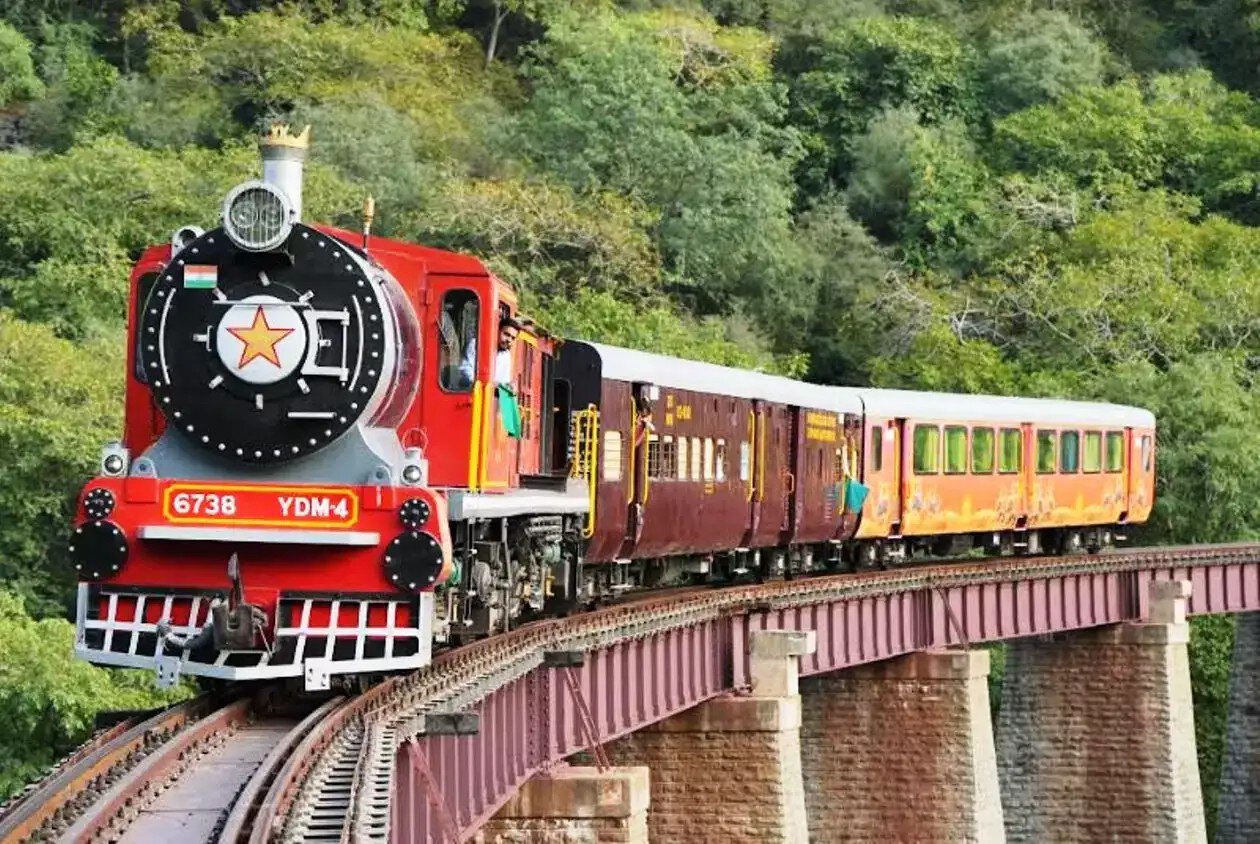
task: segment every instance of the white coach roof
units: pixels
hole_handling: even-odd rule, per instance
[[[943,421],[947,420],[990,421],[995,423],[1076,424],[1115,427],[1155,428],[1155,416],[1146,409],[1114,404],[1063,400],[845,387],[812,384],[778,376],[589,342],[601,357],[603,378],[750,399],[758,399],[809,408],[866,415],[882,419],[903,418]]]
[[[912,418],[934,420],[981,420],[1004,423],[1078,424],[1111,427],[1153,428],[1156,420],[1151,412],[1142,408],[1104,403],[1049,399],[856,388],[856,392],[861,396],[867,415],[879,418]]]
[[[748,399],[761,399],[773,402],[821,410],[858,414],[862,412],[861,400],[855,391],[830,386],[813,384],[778,376],[589,342],[602,358],[602,378],[627,382],[643,382],[659,386]]]

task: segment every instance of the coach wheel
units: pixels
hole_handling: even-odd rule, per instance
[[[1079,554],[1084,551],[1084,544],[1081,532],[1077,531],[1065,531],[1061,544],[1061,553],[1069,555]]]
[[[882,557],[881,550],[877,544],[872,542],[862,543],[858,546],[856,557],[856,562],[858,570],[872,570],[880,567],[881,557]]]

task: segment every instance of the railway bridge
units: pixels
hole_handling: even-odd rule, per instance
[[[1205,838],[1189,679],[1187,614],[1260,610],[1260,544],[1131,550],[1098,555],[943,564],[725,588],[678,590],[559,620],[540,622],[439,656],[430,667],[285,722],[263,745],[206,827],[206,840],[435,842],[973,840],[984,841],[1104,840],[1199,841]],[[87,747],[0,820],[3,840],[119,838],[120,818],[147,805],[122,775],[77,792],[82,770],[105,770],[101,755],[135,731]],[[1260,841],[1260,706],[1260,615],[1250,615],[1239,626],[1219,824],[1221,841]],[[244,711],[239,701],[162,733],[176,751],[149,750],[136,769],[190,771],[189,746],[211,761],[230,742],[198,740],[195,729],[213,732]],[[1000,707],[994,724],[988,699],[989,652],[976,645],[1009,639]]]

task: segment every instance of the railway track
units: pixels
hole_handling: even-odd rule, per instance
[[[352,698],[337,698],[302,713],[269,709],[259,697],[213,702],[203,697],[98,735],[20,799],[13,801],[0,819],[0,841],[156,840],[244,842],[386,841],[395,756],[401,741],[426,731],[429,715],[466,711],[492,691],[541,665],[548,650],[585,650],[619,640],[640,638],[725,615],[806,605],[833,599],[981,582],[1012,581],[1054,574],[1120,571],[1162,564],[1217,563],[1256,559],[1260,546],[1241,545],[1140,549],[1084,556],[955,562],[713,589],[708,587],[671,590],[567,618],[539,621],[438,655],[427,668],[387,680]],[[458,841],[458,831],[447,821],[449,836]]]
[[[176,841],[236,842],[248,840],[258,811],[271,797],[276,778],[314,724],[345,704],[341,697],[319,704],[284,699],[277,686],[269,686],[224,700],[204,696],[174,706],[144,719],[130,719],[94,737],[36,785],[6,807],[0,822],[0,842],[135,842]]]

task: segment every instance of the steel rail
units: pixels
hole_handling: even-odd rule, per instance
[[[285,787],[296,792],[279,801],[267,829],[287,842],[304,839],[310,812],[291,817],[286,810],[296,805],[315,806],[325,778],[310,774],[355,765],[352,782],[390,783],[395,753],[366,752],[367,735],[390,735],[396,752],[402,742],[425,731],[426,714],[462,710],[480,701],[490,692],[540,665],[546,650],[586,650],[629,639],[636,639],[720,617],[822,603],[845,598],[883,595],[910,590],[933,590],[960,585],[1028,580],[1050,576],[1118,572],[1165,566],[1220,565],[1260,562],[1260,544],[1242,544],[1145,548],[1088,555],[945,562],[881,571],[839,574],[714,589],[706,587],[670,591],[667,596],[652,595],[563,619],[544,620],[438,655],[430,665],[402,677],[392,678],[354,699],[319,726],[318,747],[335,758],[307,762],[304,776],[296,776]],[[345,805],[341,835],[364,834],[362,818],[381,816],[381,806]],[[387,788],[355,789],[359,801],[378,799]],[[326,813],[320,817],[323,833],[334,819]]]
[[[164,784],[167,779],[178,775],[183,764],[191,762],[191,751],[216,733],[244,720],[250,712],[253,702],[246,697],[234,701],[193,722],[175,734],[137,765],[130,770],[90,807],[60,838],[65,842],[78,842],[116,835],[119,826],[134,818],[148,798]]]
[[[271,787],[282,770],[305,739],[321,721],[345,703],[345,698],[338,696],[327,701],[304,718],[273,747],[241,790],[217,837],[219,844],[235,844],[247,840],[255,825],[255,819]]]
[[[279,819],[286,816],[297,793],[296,786],[305,780],[311,766],[318,761],[323,750],[343,732],[347,724],[357,716],[351,705],[352,701],[342,700],[340,704],[332,708],[313,724],[277,771],[254,816],[248,840],[251,844],[261,844],[269,840],[278,826]]]
[[[56,827],[66,823],[81,807],[77,805],[124,774],[126,769],[140,762],[149,751],[196,717],[209,703],[208,697],[202,696],[166,709],[138,723],[125,722],[90,741],[5,812],[0,822],[0,839],[4,844],[28,840],[42,831],[56,833]]]

